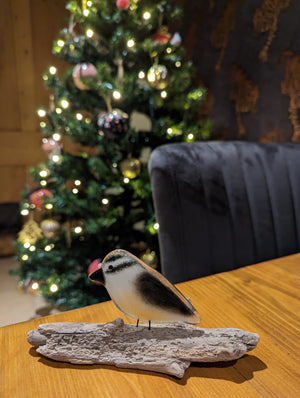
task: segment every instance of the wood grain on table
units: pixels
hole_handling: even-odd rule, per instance
[[[104,303],[0,328],[0,338],[1,342],[0,398],[43,398],[120,397],[157,398],[172,397],[190,398],[203,397],[240,397],[300,397],[300,254],[294,255],[183,283],[177,285],[183,294],[190,298],[202,317],[201,328],[234,327],[257,333],[262,337],[256,349],[239,360],[228,363],[202,364],[192,364],[182,380],[162,374],[135,370],[119,369],[113,366],[83,365],[75,365],[57,362],[41,357],[27,341],[27,332],[36,328],[40,323],[55,322],[88,322],[103,323],[122,317],[126,322],[135,323],[130,318],[126,318],[111,302]]]

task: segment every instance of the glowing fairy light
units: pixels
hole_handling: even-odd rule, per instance
[[[152,17],[151,16],[150,12],[147,11],[143,13],[143,18],[144,20],[148,20]]]
[[[94,31],[91,29],[87,29],[86,31],[86,35],[88,38],[92,38],[94,34]]]
[[[40,126],[41,128],[45,128],[46,127],[46,123],[44,122],[40,122]]]
[[[55,154],[51,157],[51,159],[54,163],[58,163],[60,160],[60,156]]]
[[[33,282],[31,286],[32,291],[33,290],[37,290],[39,288],[39,284],[37,282]]]
[[[36,251],[36,247],[33,245],[32,244],[29,248],[29,251],[33,252]]]
[[[64,41],[60,39],[60,40],[57,41],[57,45],[61,48],[64,47],[65,43]]]
[[[24,248],[29,248],[31,246],[30,242],[25,242],[24,244]]]
[[[83,11],[83,14],[86,18],[90,13],[90,11],[86,9]]]
[[[73,188],[72,190],[73,194],[78,194],[78,192],[79,192],[77,188]]]
[[[175,65],[177,68],[181,67],[181,62],[180,61],[176,61],[175,64]]]
[[[171,46],[170,48],[169,46],[166,50],[167,55],[168,54],[171,54],[172,50]]]
[[[103,198],[102,200],[102,204],[107,205],[109,204],[109,200],[107,198]]]
[[[48,252],[52,250],[52,246],[50,245],[46,245],[44,249],[47,253]]]
[[[167,97],[167,92],[164,90],[160,93],[161,97],[162,99],[163,97],[163,99]]]
[[[153,227],[156,231],[159,230],[159,223],[156,222],[153,226]]]
[[[62,109],[58,107],[55,109],[55,111],[57,114],[61,114],[62,113]]]
[[[39,108],[37,111],[38,116],[41,117],[45,117],[46,115],[46,111],[44,110],[45,109]]]
[[[25,254],[21,257],[23,261],[27,261],[29,258],[30,257],[26,254]]]
[[[41,180],[40,183],[41,186],[46,186],[47,185],[47,181],[45,180]]]
[[[59,289],[58,285],[54,283],[51,285],[49,290],[53,293],[57,292]]]
[[[82,231],[82,227],[80,226],[78,226],[74,228],[74,232],[77,234],[80,234]]]
[[[81,121],[83,119],[83,115],[82,114],[78,112],[78,114],[77,112],[75,116],[78,121]]]
[[[87,1],[87,6],[90,7],[92,6],[92,1],[90,0]]]
[[[121,93],[120,92],[115,90],[112,95],[113,95],[114,99],[119,100],[121,97]]]
[[[129,39],[127,43],[127,47],[131,48],[135,46],[135,41],[133,39]]]
[[[74,184],[77,186],[81,185],[81,181],[80,180],[76,180],[75,179]]]
[[[170,135],[174,134],[173,133],[173,129],[172,128],[168,128],[167,130],[167,134]]]
[[[46,209],[49,210],[53,209],[53,204],[49,203],[48,202],[45,206]]]
[[[49,71],[51,75],[55,75],[57,71],[57,68],[54,66],[50,66],[49,69]]]
[[[39,173],[40,176],[43,177],[47,177],[48,173],[47,170],[41,170]]]
[[[62,99],[60,103],[63,109],[67,109],[68,108],[70,104],[68,100],[64,99]]]
[[[52,138],[56,141],[62,140],[61,139],[61,135],[58,133],[54,133],[52,136]]]
[[[138,75],[138,76],[140,79],[144,79],[145,78],[145,74],[144,71],[140,71]]]
[[[126,177],[123,179],[123,181],[126,185],[127,184],[130,182],[130,179]]]
[[[21,215],[25,216],[29,214],[29,211],[26,209],[22,209],[24,210],[21,210],[20,214],[21,212]]]

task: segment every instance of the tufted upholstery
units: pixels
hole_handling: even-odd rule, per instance
[[[159,238],[163,274],[173,283],[228,270],[297,252],[300,248],[300,144],[284,143],[219,142],[207,142],[183,144],[169,144],[156,148],[151,155],[149,166],[157,219],[160,225]]]

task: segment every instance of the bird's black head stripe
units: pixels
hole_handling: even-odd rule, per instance
[[[136,264],[136,261],[134,260],[125,260],[124,256],[124,261],[117,264],[115,264],[109,260],[107,263],[107,268],[105,272],[108,273],[113,273],[118,272],[124,269]]]
[[[107,261],[112,262],[114,262],[122,258],[124,258],[124,255],[120,253],[115,253],[113,254],[107,258]]]

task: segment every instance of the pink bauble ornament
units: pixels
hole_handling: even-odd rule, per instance
[[[52,192],[47,189],[45,189],[43,188],[33,192],[30,196],[30,199],[31,203],[35,205],[37,209],[41,209],[43,208],[42,199],[46,197],[53,197],[53,196]]]
[[[117,7],[121,10],[127,9],[130,5],[130,1],[128,0],[117,0],[116,3]]]
[[[74,67],[72,75],[75,86],[81,90],[88,90],[92,88],[86,84],[82,82],[81,78],[88,78],[92,79],[96,81],[97,79],[97,70],[95,66],[93,64],[89,63],[80,63],[82,64],[78,64]]]
[[[88,273],[87,271],[88,275],[89,275],[96,271],[97,270],[98,270],[101,265],[101,263],[100,259],[97,259],[95,260],[90,264],[88,268]],[[98,284],[96,285],[101,285],[101,283],[100,282],[95,281],[92,283]]]

